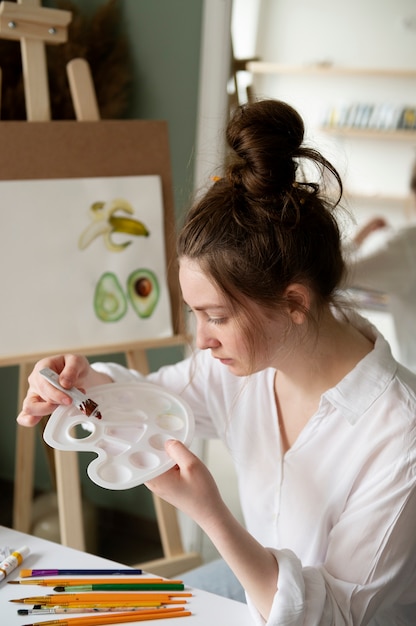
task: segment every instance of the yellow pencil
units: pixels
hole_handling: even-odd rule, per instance
[[[148,600],[153,600],[163,602],[175,598],[191,597],[193,594],[186,592],[179,592],[163,593],[155,592],[151,593],[145,592],[137,592],[103,593],[105,592],[89,593],[82,593],[64,594],[62,593],[44,596],[36,596],[10,600],[9,602],[29,604],[62,605],[69,603],[96,603],[100,604],[104,602],[116,604],[120,602],[132,602]]]
[[[132,610],[139,607],[150,608],[157,608],[162,606],[179,605],[186,604],[187,600],[184,599],[180,600],[171,600],[157,601],[153,600],[149,601],[144,601],[116,602],[97,602],[91,603],[79,602],[68,602],[60,604],[38,604],[34,605],[47,609],[64,608],[76,608],[80,609],[85,608],[91,608],[96,609],[101,608],[105,609],[118,608],[123,608],[125,611]]]
[[[142,601],[118,602],[117,603],[111,602],[97,602],[91,603],[79,602],[68,602],[60,604],[36,604],[36,606],[41,606],[47,608],[102,608],[124,608],[126,611],[132,609],[139,607],[156,608],[161,606],[186,604],[187,600],[184,599],[180,600],[172,600],[154,601],[156,600]]]

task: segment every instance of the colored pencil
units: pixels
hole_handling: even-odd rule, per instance
[[[174,600],[166,599],[164,600],[153,600],[141,601],[135,600],[128,602],[111,602],[77,603],[79,602],[71,603],[65,603],[57,605],[50,605],[35,604],[32,609],[54,610],[55,608],[62,609],[105,609],[109,610],[117,608],[122,608],[126,611],[130,610],[134,610],[137,608],[158,608],[162,606],[177,605],[187,604],[187,599]]]
[[[117,604],[119,602],[143,601],[148,600],[164,601],[172,598],[185,597],[190,597],[193,595],[187,592],[165,593],[121,592],[105,593],[84,593],[54,594],[43,596],[28,597],[19,599],[13,599],[8,601],[15,603],[53,605],[61,605],[69,603],[79,603],[83,604],[88,603],[90,604],[95,603],[100,604],[104,602]]]
[[[30,585],[53,586],[59,585],[64,586],[69,586],[73,585],[77,586],[97,583],[104,584],[144,584],[163,583],[182,584],[183,580],[173,580],[155,577],[149,578],[150,577],[135,578],[131,577],[127,578],[118,578],[114,576],[109,578],[71,578],[66,579],[62,578],[52,578],[44,579],[32,578],[21,580],[8,581],[8,584],[19,585]]]
[[[144,606],[129,607],[128,609],[122,606],[112,607],[81,607],[77,608],[67,607],[40,608],[26,609],[20,609],[17,611],[18,615],[36,615],[49,614],[47,615],[56,614],[91,614],[100,613],[125,612],[142,611],[151,608],[165,607],[165,605],[160,604],[160,605],[148,603],[148,605]]]
[[[66,576],[79,575],[139,575],[144,572],[140,569],[132,569],[127,569],[22,569],[20,572],[20,577],[29,577],[58,576],[62,575]]]
[[[87,585],[82,585],[56,586],[52,589],[57,592],[80,592],[103,591],[178,591],[182,591],[185,587],[183,583],[178,584],[167,582],[154,582],[156,583],[146,584],[141,583],[137,584],[120,584],[116,583],[108,584],[103,584],[99,583]]]
[[[132,612],[116,615],[108,615],[70,618],[62,620],[57,620],[37,622],[23,625],[24,626],[102,626],[106,624],[122,623],[131,622],[164,619],[176,617],[183,617],[192,615],[192,612],[179,609],[156,609],[155,611],[144,614]]]

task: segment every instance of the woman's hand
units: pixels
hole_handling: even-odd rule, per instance
[[[69,405],[73,402],[69,396],[54,387],[39,374],[40,370],[47,367],[59,374],[59,382],[64,388],[69,389],[74,386],[82,390],[95,384],[102,384],[110,381],[109,377],[95,372],[90,366],[88,360],[82,355],[61,355],[42,359],[37,363],[28,378],[29,387],[20,413],[16,419],[19,424],[25,426],[34,426],[46,415],[50,414],[60,405]]]
[[[361,246],[371,233],[381,229],[387,227],[388,225],[387,221],[382,217],[378,217],[371,219],[363,226],[359,229],[353,238],[353,241],[357,247]]]
[[[225,506],[213,477],[205,465],[189,450],[180,442],[176,440],[168,440],[165,445],[166,451],[176,464],[173,468],[158,477],[147,482],[146,486],[157,495],[188,515],[203,528],[206,528],[210,521],[218,515]]]

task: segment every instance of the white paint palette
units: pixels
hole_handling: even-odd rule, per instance
[[[58,407],[49,418],[43,436],[46,443],[52,447],[60,450],[85,451],[98,453],[88,466],[87,473],[91,480],[101,487],[114,490],[124,490],[141,484],[159,475],[175,465],[163,448],[167,439],[177,439],[189,447],[194,433],[194,419],[191,410],[180,397],[154,384],[145,382],[135,383],[113,383],[88,389],[88,394],[99,406],[102,418],[86,418],[74,405]]]

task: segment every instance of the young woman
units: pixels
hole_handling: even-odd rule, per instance
[[[416,621],[416,418],[416,378],[393,359],[388,344],[372,325],[338,303],[336,297],[344,272],[339,231],[332,204],[324,197],[322,183],[328,173],[342,191],[338,173],[319,153],[303,145],[304,125],[297,112],[283,102],[264,100],[239,108],[227,126],[226,136],[234,158],[229,161],[223,178],[217,180],[189,211],[178,238],[179,277],[184,301],[196,320],[196,352],[188,359],[149,375],[147,379],[178,393],[193,407],[199,436],[223,438],[235,460],[246,529],[229,512],[206,466],[178,441],[169,441],[165,447],[177,466],[147,484],[150,489],[189,515],[208,535],[244,587],[256,624],[409,626]],[[89,364],[83,356],[63,355],[40,360],[29,378],[29,389],[18,422],[31,427],[60,404],[70,404],[68,397],[48,384],[37,372],[47,365],[59,373],[62,386],[87,388],[105,382],[138,380],[141,375],[114,364]],[[317,166],[318,177],[302,176],[311,163]]]

